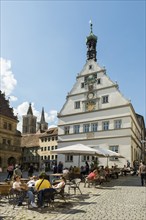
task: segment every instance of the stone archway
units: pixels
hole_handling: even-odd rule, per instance
[[[11,164],[15,165],[16,163],[16,158],[12,157],[9,157],[7,163],[8,161],[9,166]]]

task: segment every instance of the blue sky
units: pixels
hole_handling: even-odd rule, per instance
[[[146,117],[146,99],[145,94],[146,90],[145,61],[145,25],[146,18],[145,13],[145,1],[131,1],[54,1],[7,1],[1,0],[1,43],[0,47],[1,67],[1,88],[11,100],[10,103],[18,114],[21,123],[21,115],[26,114],[29,102],[32,102],[34,114],[39,117],[42,107],[45,109],[47,122],[51,125],[57,124],[57,119],[56,115],[61,109],[66,99],[66,95],[71,89],[76,80],[76,76],[82,69],[86,61],[86,37],[90,33],[89,21],[91,18],[93,25],[93,33],[98,36],[97,51],[97,61],[100,66],[105,66],[108,75],[113,81],[117,81],[121,92],[126,98],[130,99],[136,112]],[[22,126],[20,122],[19,130]]]

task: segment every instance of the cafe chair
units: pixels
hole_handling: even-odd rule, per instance
[[[81,179],[79,178],[75,178],[77,179],[73,179],[68,186],[68,192],[70,195],[70,190],[73,189],[74,190],[74,194],[76,194],[76,190],[80,190],[79,191],[81,195],[82,193],[80,189],[80,185]]]

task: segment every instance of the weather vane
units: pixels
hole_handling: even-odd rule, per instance
[[[92,33],[92,27],[93,25],[91,20],[91,18],[89,22],[90,24],[90,33]]]

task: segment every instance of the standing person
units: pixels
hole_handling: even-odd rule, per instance
[[[63,171],[63,164],[60,160],[57,168],[58,172],[58,173],[62,173]]]
[[[127,169],[129,167],[130,169],[130,163],[128,159],[127,161]]]
[[[34,169],[33,164],[30,164],[29,168],[28,169],[28,177],[32,177],[33,175]]]
[[[11,163],[9,166],[8,164],[7,173],[8,171],[7,180],[12,178],[13,174],[14,167]]]
[[[85,165],[86,175],[90,174],[89,173],[89,165],[87,161],[86,160]]]
[[[146,166],[143,161],[142,163],[141,161],[141,164],[139,168],[139,175],[141,178],[141,184],[143,187],[145,183],[146,185]]]
[[[53,166],[53,172],[54,174],[57,173],[57,163],[55,161],[55,164]]]
[[[19,165],[16,165],[14,170],[13,175],[16,176],[22,177],[22,172],[19,167]]]

